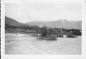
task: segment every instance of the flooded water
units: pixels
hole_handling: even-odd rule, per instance
[[[81,37],[75,38],[57,38],[57,40],[55,41],[49,41],[43,40],[45,41],[37,40],[36,37],[34,37],[28,34],[20,34],[6,33],[5,42],[5,54],[18,54],[19,55],[20,54],[29,55],[33,54],[32,55],[36,54],[34,55],[44,55],[48,54],[59,55],[76,55],[79,54],[77,55],[81,54]]]

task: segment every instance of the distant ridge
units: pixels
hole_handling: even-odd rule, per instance
[[[59,28],[72,29],[81,29],[81,21],[69,21],[65,20],[67,21],[63,20],[58,20],[56,21],[51,21],[47,22],[37,21],[26,23],[29,25],[44,26],[45,26],[49,27],[54,28],[54,27]]]
[[[81,26],[81,21],[69,21],[65,20],[67,21],[63,20],[51,21],[47,22],[49,21],[46,22],[38,21],[29,22],[25,24],[19,22],[9,17],[5,16],[5,24],[9,24],[15,26],[29,25],[40,26],[45,26],[53,28],[55,27],[58,28],[71,29],[81,29],[82,25]]]
[[[15,26],[19,26],[23,24],[21,23],[20,23],[13,19],[9,17],[5,16],[5,24],[9,24]]]

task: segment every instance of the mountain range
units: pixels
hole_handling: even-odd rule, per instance
[[[63,20],[59,20],[55,21],[51,21],[47,22],[40,21],[30,22],[26,24],[31,25],[41,26],[45,26],[49,27],[54,28],[54,27],[59,28],[72,29],[81,29],[81,21],[69,21],[65,20],[67,21]]]
[[[11,18],[7,17],[5,17],[5,24],[9,24],[15,26],[28,25],[42,26],[47,26],[48,27],[55,28],[53,27],[59,28],[72,29],[81,29],[81,21],[70,21],[64,20],[50,21],[45,22],[41,21],[38,21],[28,22],[25,24],[19,22]]]

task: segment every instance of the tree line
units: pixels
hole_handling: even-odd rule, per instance
[[[45,26],[41,27],[33,25],[26,25],[16,26],[8,24],[5,24],[5,32],[8,33],[6,32],[13,33],[21,33],[34,34],[41,34],[41,36],[51,36],[56,35],[58,37],[63,37],[63,35],[67,35],[67,37],[71,37],[72,38],[76,36],[81,36],[81,30],[77,29],[71,29],[57,28],[50,28]]]

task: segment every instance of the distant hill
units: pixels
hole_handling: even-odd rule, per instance
[[[54,27],[59,28],[72,29],[81,29],[81,21],[69,21],[65,20],[67,21],[63,20],[58,20],[56,21],[51,21],[47,22],[37,21],[26,23],[29,25],[34,25],[41,26],[45,26],[53,28]]]
[[[13,19],[9,17],[5,16],[5,24],[9,24],[15,26],[19,26],[23,24],[21,23],[20,23]]]
[[[5,19],[5,24],[9,24],[15,26],[29,25],[41,26],[45,26],[49,27],[54,28],[54,27],[59,28],[72,29],[81,29],[81,21],[69,21],[65,20],[67,21],[63,20],[51,21],[47,22],[49,21],[45,22],[41,21],[37,21],[29,22],[25,24],[19,22],[11,18],[6,16]]]

